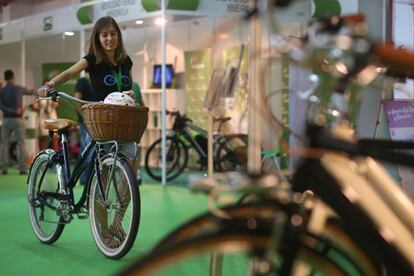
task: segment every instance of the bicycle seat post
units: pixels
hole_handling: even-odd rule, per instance
[[[65,185],[67,184],[70,178],[70,172],[69,155],[68,142],[67,133],[67,129],[63,129],[62,131],[59,131],[59,134],[61,138],[61,143],[63,156],[64,164],[64,175]]]

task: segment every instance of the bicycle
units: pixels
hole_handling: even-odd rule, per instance
[[[132,169],[128,162],[128,153],[120,148],[125,145],[116,141],[98,142],[93,140],[81,154],[80,158],[72,170],[69,161],[68,136],[70,128],[76,125],[73,121],[65,119],[45,120],[44,126],[52,134],[57,133],[61,138],[61,149],[57,151],[50,149],[43,150],[37,154],[29,170],[28,182],[28,206],[31,225],[36,237],[44,244],[51,244],[57,241],[63,232],[65,225],[70,223],[75,215],[80,219],[89,219],[93,237],[98,248],[102,254],[111,259],[119,259],[129,252],[136,238],[140,221],[140,192]],[[83,188],[80,198],[75,200],[74,189],[80,176],[85,170],[90,175],[89,180]],[[91,102],[83,101],[70,96],[63,92],[51,91],[48,96],[53,100],[64,99],[83,105]],[[91,162],[87,162],[89,155],[93,156]]]
[[[175,118],[171,131],[167,134],[166,141],[167,163],[167,181],[171,180],[179,176],[186,167],[188,162],[190,148],[197,152],[200,169],[205,169],[207,166],[207,131],[193,124],[191,120],[177,111],[166,113]],[[213,133],[213,141],[214,167],[216,171],[232,171],[236,170],[241,171],[246,169],[247,163],[247,141],[248,139],[246,134],[232,134],[226,135],[218,131]],[[157,168],[161,163],[161,139],[158,139],[149,147],[145,157],[145,169],[150,176],[157,181],[161,181],[161,173]],[[214,121],[219,123],[219,130],[223,124],[231,119],[229,116],[225,118],[215,118]]]
[[[386,45],[371,45],[367,43],[363,50],[355,54],[348,48],[340,54],[346,54],[348,68],[347,73],[337,74],[331,70],[318,70],[331,61],[321,54],[330,52],[340,40],[334,37],[330,40],[324,37],[326,44],[318,44],[308,57],[312,58],[319,57],[320,63],[311,63],[322,80],[316,90],[319,101],[314,101],[310,109],[307,125],[307,134],[309,147],[297,151],[303,158],[302,163],[293,175],[292,189],[303,194],[310,188],[314,193],[316,203],[313,209],[317,215],[307,221],[306,214],[292,212],[279,207],[292,201],[279,199],[279,206],[274,225],[284,220],[287,224],[282,223],[266,232],[267,227],[255,222],[266,217],[258,212],[242,215],[242,221],[230,218],[223,226],[213,217],[207,225],[199,226],[199,218],[180,228],[167,237],[150,253],[124,271],[126,273],[148,272],[152,269],[159,269],[158,265],[173,264],[185,255],[199,253],[203,249],[214,250],[213,246],[209,248],[204,242],[208,241],[223,250],[246,249],[256,264],[250,272],[261,274],[277,272],[271,268],[279,267],[283,276],[297,271],[292,269],[294,261],[303,257],[303,248],[307,246],[315,250],[315,243],[307,244],[307,226],[317,222],[323,233],[326,229],[323,225],[327,223],[332,213],[326,210],[331,208],[338,215],[342,225],[338,229],[346,238],[342,240],[347,248],[352,243],[356,246],[347,252],[360,251],[372,265],[373,271],[362,270],[363,275],[383,275],[384,271],[399,275],[411,275],[414,270],[414,256],[411,249],[413,245],[414,207],[408,199],[396,186],[394,182],[373,158],[412,166],[414,156],[392,150],[414,148],[414,143],[365,140],[357,141],[353,135],[353,129],[342,119],[343,113],[329,105],[331,93],[339,88],[344,94],[355,93],[358,86],[367,82],[367,71],[360,75],[365,69],[373,69],[371,50],[385,64],[401,74],[412,76],[414,53],[404,50],[398,50]],[[341,19],[336,18],[325,27],[330,36],[340,30],[343,39],[356,40],[363,45],[367,42],[360,32],[356,34],[341,30]],[[341,266],[324,254],[317,268],[322,270],[330,265]],[[271,253],[279,252],[282,258],[280,267],[273,261]],[[295,226],[301,225],[304,232],[296,232]],[[341,60],[345,56],[337,55],[335,61]],[[362,76],[360,84],[352,82]],[[287,252],[283,250],[285,244],[291,249]],[[324,235],[317,234],[318,243]],[[356,58],[358,62],[350,61],[350,57]],[[279,247],[271,241],[281,242]],[[344,273],[342,269],[333,273]],[[335,233],[334,238],[341,237]],[[292,197],[293,203],[298,201]],[[215,232],[215,227],[221,227]],[[206,216],[213,216],[209,212]],[[306,237],[301,239],[303,233]]]

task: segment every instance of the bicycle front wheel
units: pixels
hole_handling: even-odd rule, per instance
[[[220,271],[221,275],[273,275],[277,273],[277,267],[266,256],[268,248],[272,246],[274,241],[269,233],[258,230],[248,231],[244,230],[238,231],[232,230],[200,236],[189,239],[170,247],[166,247],[151,252],[143,257],[119,274],[122,275],[210,275],[210,266],[211,256],[218,256],[219,263],[216,263],[215,272]],[[319,272],[323,275],[346,275],[346,272],[340,267],[330,260],[325,258],[319,253],[303,243],[298,252],[296,264],[294,270],[299,269],[303,270],[303,266],[305,263],[309,270],[315,273]]]
[[[58,163],[50,161],[55,153],[53,150],[45,150],[37,155],[31,166],[28,181],[28,202],[30,222],[35,235],[41,242],[48,244],[54,243],[62,234],[64,227],[64,219],[59,214],[59,210],[63,207],[61,202],[53,197],[48,196],[44,193],[57,193],[59,190]]]
[[[140,193],[132,169],[126,159],[114,159],[110,154],[101,160],[100,172],[99,175],[95,172],[92,179],[89,197],[89,214],[92,233],[96,244],[100,251],[107,257],[114,259],[119,259],[129,252],[136,238],[140,221]]]
[[[180,140],[175,137],[167,137],[166,140],[166,177],[167,181],[173,180],[175,178],[186,168],[188,160],[188,152],[184,144]],[[158,138],[149,148],[146,154],[145,161],[145,167],[147,174],[155,180],[161,181],[161,173],[162,155],[161,146],[162,140]]]

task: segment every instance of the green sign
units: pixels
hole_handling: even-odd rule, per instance
[[[76,15],[79,22],[83,25],[89,24],[93,23],[93,6],[85,6],[83,7],[82,7],[78,10]]]
[[[186,86],[186,113],[188,116],[196,125],[205,129],[207,128],[207,111],[204,107],[204,101],[207,91],[212,70],[212,52],[209,48],[208,50],[194,51],[184,52],[185,64],[185,72],[184,74]],[[195,168],[200,166],[196,162],[196,154],[190,151],[189,162],[189,167]]]
[[[45,17],[43,21],[44,21],[44,25],[43,30],[45,31],[49,31],[53,29],[53,17],[51,16],[47,16],[49,17]]]
[[[315,10],[313,16],[316,17],[321,17],[329,15],[337,15],[341,14],[341,5],[338,0],[313,0],[315,5]]]
[[[186,92],[186,113],[198,126],[206,128],[207,122],[206,110],[203,105],[208,87],[212,69],[212,54],[211,50],[203,50],[201,51],[193,51],[185,52],[185,70]]]
[[[188,10],[193,11],[197,10],[199,2],[199,0],[166,0],[166,9],[173,10]],[[148,12],[158,11],[161,10],[161,0],[141,0],[142,7]]]

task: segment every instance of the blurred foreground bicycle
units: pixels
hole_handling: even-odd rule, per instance
[[[389,68],[386,74],[401,74],[412,77],[414,70],[414,53],[387,45],[371,43],[366,37],[366,32],[359,17],[338,18],[334,17],[316,23],[310,28],[315,32],[308,42],[305,62],[319,78],[319,83],[310,99],[306,132],[308,147],[289,151],[303,158],[286,189],[278,179],[265,180],[255,177],[247,180],[241,191],[250,195],[252,203],[243,202],[219,209],[215,208],[178,228],[161,241],[153,250],[123,271],[122,274],[145,275],[152,273],[177,273],[189,268],[189,273],[194,272],[193,263],[201,263],[207,270],[211,255],[220,255],[223,262],[223,273],[257,275],[277,274],[284,275],[308,275],[320,272],[329,275],[411,275],[414,271],[413,234],[414,228],[414,206],[382,167],[375,159],[413,166],[414,156],[394,150],[414,148],[414,144],[409,142],[395,142],[364,139],[359,141],[355,138],[352,124],[348,120],[355,112],[355,106],[345,104],[341,110],[331,104],[331,97],[335,92],[347,99],[358,95],[360,87],[371,82],[375,76],[384,71],[381,65]],[[205,184],[201,189],[210,192],[210,197],[214,199],[220,193],[209,187],[219,186],[218,191],[223,191],[223,186]],[[175,267],[187,257],[186,265]],[[242,253],[230,256],[226,254],[235,251]],[[233,177],[228,178],[230,182],[238,182]],[[165,270],[169,265],[173,270]],[[201,254],[207,252],[207,257]]]

